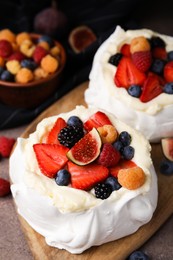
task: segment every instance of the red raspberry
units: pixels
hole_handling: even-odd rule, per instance
[[[10,192],[10,182],[2,178],[0,178],[0,197],[3,197],[9,194]]]
[[[135,65],[141,72],[145,72],[150,68],[152,60],[151,52],[149,51],[140,51],[138,52],[134,52],[132,55],[132,60]]]
[[[20,63],[24,58],[25,60],[25,57],[21,52],[17,51],[15,52],[11,55],[9,56],[8,61],[15,60],[19,61]]]
[[[41,62],[42,58],[46,56],[48,54],[47,50],[46,50],[42,47],[41,46],[37,46],[34,51],[33,56],[34,61],[39,64]]]
[[[109,143],[105,143],[104,145],[103,143],[103,147],[102,150],[98,159],[98,163],[106,167],[112,167],[114,166],[119,162],[120,158],[120,153],[110,144]]]
[[[12,54],[13,50],[11,43],[6,40],[0,40],[0,56],[4,58],[6,58],[10,56]]]
[[[3,157],[7,157],[7,158],[9,157],[14,144],[16,140],[13,138],[8,138],[4,136],[0,136],[0,155]]]

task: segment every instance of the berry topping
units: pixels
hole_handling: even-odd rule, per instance
[[[114,126],[110,125],[105,125],[96,129],[98,130],[98,131],[101,137],[103,143],[112,143],[116,140],[118,135],[117,131]]]
[[[35,63],[33,60],[25,59],[23,59],[21,62],[21,67],[30,69],[31,70],[35,70],[37,67],[36,61]]]
[[[55,181],[57,185],[62,186],[67,186],[70,182],[71,176],[69,172],[67,172],[69,171],[65,169],[61,169],[61,171],[60,169],[55,177]]]
[[[165,45],[164,39],[163,41],[160,37],[156,36],[153,36],[150,40],[151,49],[152,48],[158,47],[165,48],[166,44]]]
[[[135,84],[136,85],[141,85],[144,81],[146,77],[144,73],[138,70],[130,58],[124,57],[120,60],[120,62],[117,68],[114,79],[115,83],[117,86],[118,87],[123,87],[127,88],[131,85]]]
[[[58,118],[55,123],[53,127],[50,131],[47,137],[46,143],[51,144],[60,144],[58,139],[58,135],[60,132],[60,130],[64,128],[65,126],[66,128],[66,123],[64,119],[60,118]]]
[[[98,158],[98,163],[106,167],[112,167],[114,166],[119,162],[120,158],[120,154],[111,144],[107,143],[104,143],[100,155]]]
[[[128,90],[129,95],[133,96],[134,97],[140,97],[140,96],[142,92],[141,86],[137,85],[132,85],[128,88],[127,92]]]
[[[59,170],[67,163],[68,159],[67,160],[66,153],[67,153],[69,149],[64,146],[56,144],[46,144],[42,143],[44,144],[34,144],[33,147],[37,160],[39,167],[42,173],[48,177],[52,178],[53,177],[55,176],[58,170]]]
[[[73,147],[75,144],[76,143],[84,136],[84,133],[83,128],[75,126],[71,126],[67,125],[69,126],[63,128],[58,135],[58,139],[60,143],[61,144],[69,148]]]
[[[100,136],[98,132],[94,127],[90,132],[89,132],[75,144],[67,154],[68,159],[77,164],[78,165],[84,165],[88,164],[92,162],[99,156],[102,143],[101,140]]]
[[[12,53],[13,51],[12,46],[10,42],[6,40],[0,40],[0,56],[4,58],[5,58],[9,57]]]
[[[149,259],[148,255],[147,255],[141,251],[134,251],[128,258],[128,260],[149,260]]]
[[[140,51],[138,52],[134,52],[132,55],[132,60],[135,65],[141,72],[145,72],[150,68],[152,60],[151,52],[149,51]]]
[[[167,63],[164,68],[164,76],[166,81],[169,82],[173,82],[173,61],[171,61]]]
[[[145,180],[145,174],[141,167],[137,167],[139,166],[131,168],[125,169],[123,169],[119,170],[118,175],[118,181],[122,186],[122,187],[126,188],[130,190],[132,190],[136,189],[140,187],[144,184]]]
[[[13,138],[8,138],[4,136],[0,136],[0,154],[3,158],[4,157],[8,158],[10,155],[12,149],[16,140]]]
[[[17,51],[13,53],[8,57],[8,61],[12,60],[16,60],[20,62],[26,57],[19,51]]]
[[[110,120],[105,113],[104,113],[100,111],[97,112],[90,117],[84,124],[84,128],[88,131],[92,130],[93,127],[97,128],[105,125],[112,125],[111,121]]]
[[[117,54],[113,55],[110,57],[108,62],[113,65],[118,66],[119,63],[123,55],[122,53],[115,53]]]
[[[111,195],[112,191],[111,186],[109,184],[103,183],[99,183],[94,187],[96,198],[99,198],[103,200],[106,199]]]
[[[160,172],[165,175],[169,175],[167,176],[172,175],[173,175],[173,162],[168,160],[165,160],[161,162],[160,167]]]
[[[156,97],[163,92],[162,87],[160,84],[159,79],[156,75],[152,75],[148,76],[148,77],[144,83],[143,87],[143,91],[140,97],[140,100],[143,102],[147,102],[151,100]]]
[[[126,146],[130,145],[131,141],[131,136],[128,132],[124,131],[122,131],[119,136],[119,141],[124,145],[122,146]]]
[[[136,167],[136,165],[133,161],[121,159],[118,164],[118,165],[115,166],[110,168],[111,169],[109,169],[112,176],[117,177],[119,170],[123,169],[127,169],[131,168]]]
[[[8,195],[9,193],[10,195],[10,182],[2,178],[0,178],[0,197],[3,197]]]
[[[71,183],[72,187],[78,189],[87,190],[91,189],[94,185],[105,180],[108,176],[109,172],[107,168],[101,165],[95,164],[97,163],[91,163],[93,164],[83,166],[79,166],[69,161],[68,164],[68,169],[71,175]]]
[[[42,47],[41,46],[37,46],[34,51],[33,56],[34,61],[39,64],[43,58],[44,57],[49,53]]]
[[[105,184],[109,184],[111,187],[112,191],[117,190],[119,190],[122,186],[118,183],[118,179],[112,176],[111,176],[107,178],[105,182]]]
[[[83,123],[79,117],[75,116],[71,116],[67,121],[67,125],[81,127],[83,127]]]
[[[0,78],[1,80],[6,81],[13,81],[14,77],[12,73],[7,70],[5,70],[1,73]]]
[[[129,160],[131,160],[134,156],[134,152],[135,152],[133,147],[131,146],[127,146],[125,147],[124,147],[121,153],[124,159]]]
[[[162,75],[163,73],[163,72],[165,65],[165,61],[160,59],[154,59],[151,65],[150,70],[151,71],[154,73],[159,74],[157,75]]]
[[[124,54],[122,55],[125,56],[130,57],[131,56],[130,49],[130,44],[125,44],[121,47],[120,52],[120,53]]]
[[[170,83],[165,84],[163,88],[163,92],[164,92],[168,94],[173,94],[173,82],[168,82]]]

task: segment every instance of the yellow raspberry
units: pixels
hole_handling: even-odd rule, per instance
[[[8,71],[15,75],[16,74],[17,74],[21,67],[19,61],[15,60],[10,60],[12,61],[8,61],[6,64],[6,68],[7,66]]]
[[[143,36],[141,36],[133,38],[130,44],[130,50],[131,54],[136,53],[134,52],[145,51],[150,51],[150,45],[148,40]]]
[[[48,55],[45,56],[41,61],[41,66],[43,69],[45,71],[49,73],[54,73],[57,69],[59,65],[58,61],[55,58],[48,54]]]
[[[35,46],[31,40],[24,40],[20,46],[20,50],[24,55],[28,57],[32,57],[33,54],[35,49]]]
[[[37,80],[44,78],[46,78],[48,75],[49,74],[40,67],[39,67],[35,69],[34,72],[34,79]]]
[[[97,129],[101,137],[103,143],[113,143],[117,138],[118,134],[114,126],[110,125],[105,125],[101,127],[98,127]]]
[[[46,50],[49,51],[50,47],[48,43],[44,41],[41,42],[37,44],[42,47]]]
[[[4,67],[5,62],[4,58],[0,56],[0,66],[3,67]]]
[[[24,42],[23,41],[27,40],[31,40],[31,35],[30,37],[29,33],[26,32],[22,32],[16,35],[16,41],[18,45],[20,45]]]
[[[1,39],[6,40],[7,40],[12,43],[14,43],[16,39],[16,35],[10,30],[8,29],[4,29],[0,31],[0,40],[3,40]]]
[[[61,51],[59,47],[57,46],[55,46],[51,48],[50,51],[51,55],[56,57],[56,56],[60,55]]]
[[[144,184],[145,180],[145,174],[142,168],[141,168],[137,166],[136,167],[124,169],[119,170],[118,175],[118,181],[122,186],[122,187],[126,188],[130,190],[134,190],[140,187]]]
[[[33,75],[32,71],[26,68],[21,68],[23,69],[20,69],[16,75],[16,79],[15,77],[16,82],[25,84],[26,83],[27,83],[33,80],[34,79],[34,75]]]

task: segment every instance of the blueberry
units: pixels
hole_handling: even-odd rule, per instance
[[[123,159],[130,160],[134,157],[134,153],[135,151],[133,147],[131,146],[127,146],[123,148],[125,149],[122,150],[122,156],[125,158]]]
[[[128,260],[149,260],[149,259],[148,255],[147,255],[141,251],[134,251],[128,258]]]
[[[4,70],[3,67],[0,66],[0,76],[2,74]]]
[[[123,55],[121,54],[123,53],[117,53],[113,55],[109,58],[108,62],[113,65],[118,66],[119,63]]]
[[[142,92],[141,87],[138,85],[132,85],[128,88],[127,92],[128,90],[128,94],[134,97],[140,97],[140,96]]]
[[[165,160],[161,162],[160,167],[160,172],[165,175],[173,175],[173,162],[168,160]]]
[[[21,61],[21,67],[30,69],[31,70],[35,70],[37,66],[37,65],[34,61],[27,59],[25,59]]]
[[[173,94],[173,82],[169,82],[171,83],[166,83],[163,88],[163,92],[164,92],[168,94]]]
[[[169,51],[171,52],[168,52],[168,59],[169,61],[173,61],[173,51]]]
[[[129,133],[125,131],[122,131],[119,136],[119,140],[123,145],[124,146],[128,146],[131,142],[131,137]]]
[[[123,148],[124,147],[121,141],[117,140],[117,141],[113,143],[113,147],[118,151],[121,153],[121,151]]]
[[[71,175],[70,174],[66,169],[61,169],[63,170],[59,170],[55,178],[56,185],[57,184],[60,186],[66,186],[70,183],[70,179]]]
[[[72,116],[68,118],[70,119],[67,120],[67,125],[74,126],[83,127],[83,123],[79,117],[76,116]]]
[[[4,70],[0,76],[0,79],[4,81],[14,81],[14,77],[12,73],[11,74],[8,70]]]
[[[164,41],[164,40],[159,37],[155,36],[153,36],[150,40],[151,49],[152,48],[159,47],[164,48],[166,45]]]
[[[118,178],[116,178],[112,176],[110,177],[108,177],[105,182],[105,184],[109,184],[111,186],[112,190],[112,191],[117,190],[118,190],[122,187],[119,183],[117,179]]]
[[[160,59],[155,59],[152,63],[151,67],[150,68],[151,71],[157,74],[161,75],[163,72],[164,67],[165,65],[165,61]]]
[[[43,42],[43,41],[48,43],[50,47],[53,47],[54,46],[54,42],[52,38],[50,36],[46,35],[42,35],[38,40],[38,42]]]

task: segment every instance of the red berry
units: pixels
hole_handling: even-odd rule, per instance
[[[153,74],[154,75],[149,75],[145,82],[144,83],[142,93],[140,97],[140,100],[143,102],[147,102],[151,100],[157,96],[162,93],[163,89],[162,91],[162,86],[160,85],[160,81],[158,77],[157,76]]]
[[[4,58],[6,58],[10,56],[12,54],[13,50],[11,43],[6,40],[0,40],[0,56]]]
[[[123,57],[120,61],[115,74],[114,81],[117,87],[123,87],[127,88],[131,85],[142,85],[146,78],[146,76],[143,72],[139,71],[133,63],[131,59],[127,57]]]
[[[8,57],[8,61],[12,60],[16,60],[20,62],[24,59],[25,59],[25,57],[21,52],[17,51],[15,52]]]
[[[37,160],[39,167],[42,173],[48,177],[52,178],[56,175],[57,171],[61,169],[67,162],[68,160],[66,156],[66,152],[67,153],[69,149],[66,147],[61,145],[55,144],[47,144],[43,143],[41,144],[34,144],[33,147]]]
[[[114,166],[119,162],[120,158],[120,153],[115,149],[114,148],[111,144],[107,143],[103,144],[103,147],[99,157],[97,161],[100,164],[106,167],[112,167]]]
[[[42,58],[46,56],[48,54],[47,50],[46,50],[41,46],[37,46],[34,51],[33,56],[34,61],[39,64],[41,62]]]
[[[152,56],[157,59],[161,59],[166,60],[167,58],[167,53],[165,48],[161,47],[154,47],[156,48],[152,49]]]
[[[173,82],[173,61],[171,61],[167,63],[164,68],[164,77],[167,82]]]
[[[130,44],[125,44],[121,47],[120,52],[125,56],[130,57],[131,56],[130,49]]]
[[[49,133],[47,137],[46,143],[51,144],[60,144],[58,139],[58,135],[61,129],[67,126],[67,125],[64,119],[60,118],[58,118],[55,123],[53,127]]]
[[[123,159],[119,161],[118,165],[115,166],[110,168],[109,171],[110,169],[110,174],[115,177],[117,177],[119,170],[124,169],[133,168],[131,167],[136,167],[136,165],[133,161],[129,160],[125,160]]]
[[[68,164],[68,169],[71,175],[71,181],[72,187],[77,189],[88,190],[92,188],[93,186],[99,182],[104,181],[108,176],[109,172],[107,168],[101,165],[95,164],[97,163],[91,163],[93,164],[83,166],[79,166],[69,161]]]
[[[0,136],[0,153],[2,157],[7,157],[7,158],[9,157],[14,144],[16,140],[13,138],[8,138],[4,136]]]
[[[0,178],[0,197],[3,197],[9,194],[10,194],[10,182],[2,178]]]
[[[112,125],[111,121],[110,120],[106,114],[100,111],[97,112],[90,117],[84,124],[84,128],[88,131],[92,130],[93,127],[97,128],[102,126],[105,125]]]
[[[152,61],[151,52],[149,51],[140,51],[138,52],[134,52],[132,55],[132,60],[135,65],[141,72],[145,72],[150,68]]]

